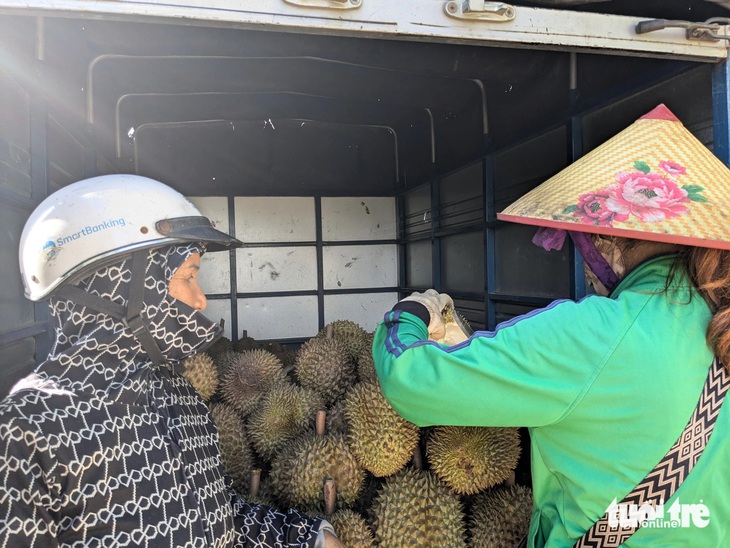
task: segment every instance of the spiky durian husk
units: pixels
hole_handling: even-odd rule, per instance
[[[492,486],[507,479],[518,463],[520,452],[520,443],[518,429],[511,428],[439,426],[434,428],[429,437],[427,448],[428,458],[431,468],[446,484],[460,494],[473,494]]]
[[[272,387],[287,380],[281,361],[276,356],[262,349],[255,349],[239,353],[235,360],[229,366],[220,383],[220,390],[224,400],[238,410],[244,417],[256,406],[262,395]]]
[[[207,354],[215,361],[219,354],[233,350],[233,346],[231,340],[224,336],[221,336],[203,350]]]
[[[249,476],[254,463],[253,453],[247,436],[243,420],[235,409],[224,403],[215,403],[210,406],[211,415],[218,431],[219,445],[224,470],[231,477],[235,490],[243,495],[247,491],[249,483]]]
[[[349,509],[341,509],[326,518],[332,525],[341,543],[348,548],[374,548],[376,546],[372,530],[364,518],[359,514]]]
[[[380,383],[376,373],[374,363],[372,352],[372,346],[374,337],[374,333],[367,333],[357,359],[357,369],[358,377],[361,382],[369,382]]]
[[[297,381],[303,386],[310,388],[320,394],[328,405],[338,400],[355,381],[356,376],[354,363],[342,343],[334,339],[320,338],[312,338],[301,346],[297,354],[294,370]]]
[[[283,355],[286,351],[286,348],[281,344],[275,341],[268,341],[262,344],[262,348],[270,352],[276,356],[281,360]]]
[[[249,490],[241,495],[244,500],[248,503],[261,505],[280,510],[286,510],[279,507],[279,503],[273,490],[268,474],[260,469],[257,469],[258,475],[258,485],[254,492],[252,492],[251,485],[253,481],[253,470],[249,485]]]
[[[367,471],[363,486],[356,502],[352,507],[353,510],[363,515],[367,515],[373,501],[386,478],[377,477],[371,473]]]
[[[353,361],[357,359],[365,340],[367,333],[359,324],[350,320],[339,320],[333,321],[317,333],[316,338],[327,338],[327,327],[331,326],[333,330],[332,338],[339,341],[344,345]]]
[[[430,472],[406,467],[393,476],[386,478],[371,506],[371,520],[376,540],[380,546],[395,547],[417,546],[428,548],[462,548],[466,546],[465,535],[465,516],[460,497]]]
[[[327,408],[326,423],[326,432],[335,432],[345,434],[347,433],[347,424],[344,409],[344,401],[341,400]]]
[[[231,349],[222,351],[218,353],[213,357],[214,363],[218,372],[219,379],[222,379],[230,366],[238,357],[239,353],[231,348]]]
[[[248,419],[248,428],[253,445],[257,453],[266,460],[270,460],[273,455],[287,442],[301,435],[304,431],[313,427],[317,411],[322,407],[322,400],[314,391],[285,381],[269,389],[259,400],[257,405],[250,413]]]
[[[470,548],[492,547],[497,548],[513,548],[528,533],[533,504],[532,491],[527,487],[517,485],[509,487],[500,486],[480,493],[474,497],[469,518]]]
[[[284,366],[285,370],[293,372],[294,367],[297,359],[298,352],[297,350],[286,348],[280,358]]]
[[[362,487],[365,476],[365,472],[359,465],[350,451],[341,434],[332,434],[318,435],[312,432],[301,436],[291,443],[272,460],[270,477],[278,498],[286,505],[310,509],[315,508],[322,512],[324,508],[323,486],[326,479],[331,478],[335,481],[337,496],[337,508],[349,507],[355,502]]]
[[[348,392],[344,401],[348,429],[347,434],[348,444],[361,466],[375,475],[381,477],[395,473],[408,463],[419,440],[419,427],[403,419],[384,398],[378,385],[371,383],[358,383]]]
[[[237,352],[243,352],[248,350],[252,350],[260,348],[260,346],[254,338],[246,336],[242,336],[237,342],[233,344],[233,349]]]
[[[200,353],[189,358],[183,362],[184,370],[182,374],[192,385],[199,394],[203,400],[208,401],[215,393],[219,383],[218,372],[211,357],[204,353]]]

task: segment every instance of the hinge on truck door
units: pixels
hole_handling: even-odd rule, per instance
[[[444,7],[445,13],[450,16],[461,19],[485,20],[497,22],[504,21],[509,21],[515,18],[515,8],[508,4],[500,2],[491,2],[483,0],[451,0],[446,3]]]
[[[303,7],[339,9],[350,9],[359,8],[362,4],[363,0],[283,0],[287,3]]]
[[[726,34],[718,34],[726,25],[730,24],[730,19],[726,18],[715,17],[709,19],[702,23],[674,20],[659,19],[640,21],[636,26],[636,34],[643,34],[671,27],[686,28],[686,38],[689,39],[707,41],[730,40],[730,36]]]

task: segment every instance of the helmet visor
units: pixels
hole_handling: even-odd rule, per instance
[[[182,241],[194,241],[204,243],[207,252],[222,251],[242,246],[243,242],[235,238],[216,229],[208,218],[201,216],[189,216],[164,219],[156,222],[155,227],[158,232],[165,237],[173,238]]]

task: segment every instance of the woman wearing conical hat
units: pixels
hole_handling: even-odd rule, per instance
[[[526,544],[531,547],[608,546],[643,547],[730,547],[730,405],[721,405],[729,383],[725,365],[730,359],[730,170],[702,145],[663,104],[642,118],[505,209],[499,219],[540,227],[533,241],[546,249],[559,248],[569,236],[583,257],[588,278],[596,292],[577,302],[562,300],[449,346],[436,342],[444,337],[444,311],[454,307],[450,297],[432,290],[407,297],[388,312],[376,331],[373,348],[376,368],[385,397],[403,417],[419,425],[524,426],[530,430],[534,508]]]

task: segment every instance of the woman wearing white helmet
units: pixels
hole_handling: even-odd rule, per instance
[[[542,227],[534,241],[547,249],[560,247],[568,233],[583,257],[596,292],[578,302],[564,300],[501,324],[492,332],[479,332],[450,347],[434,342],[445,334],[442,310],[454,308],[450,296],[430,290],[404,299],[386,314],[374,337],[373,354],[383,393],[397,411],[417,425],[529,427],[534,507],[526,542],[529,547],[610,546],[641,547],[730,546],[730,405],[721,406],[730,382],[724,364],[730,364],[730,173],[662,104],[635,123],[505,209],[498,218]]]
[[[272,546],[341,546],[327,522],[290,511],[284,513],[237,499],[223,473],[215,428],[205,403],[183,377],[172,370],[184,359],[200,351],[221,334],[221,327],[201,314],[207,302],[196,281],[202,253],[240,247],[241,242],[215,229],[185,197],[162,183],[135,175],[108,175],[71,184],[46,198],[30,217],[21,236],[20,261],[26,296],[34,301],[49,299],[56,338],[48,358],[29,376],[19,381],[0,405],[0,546]]]

